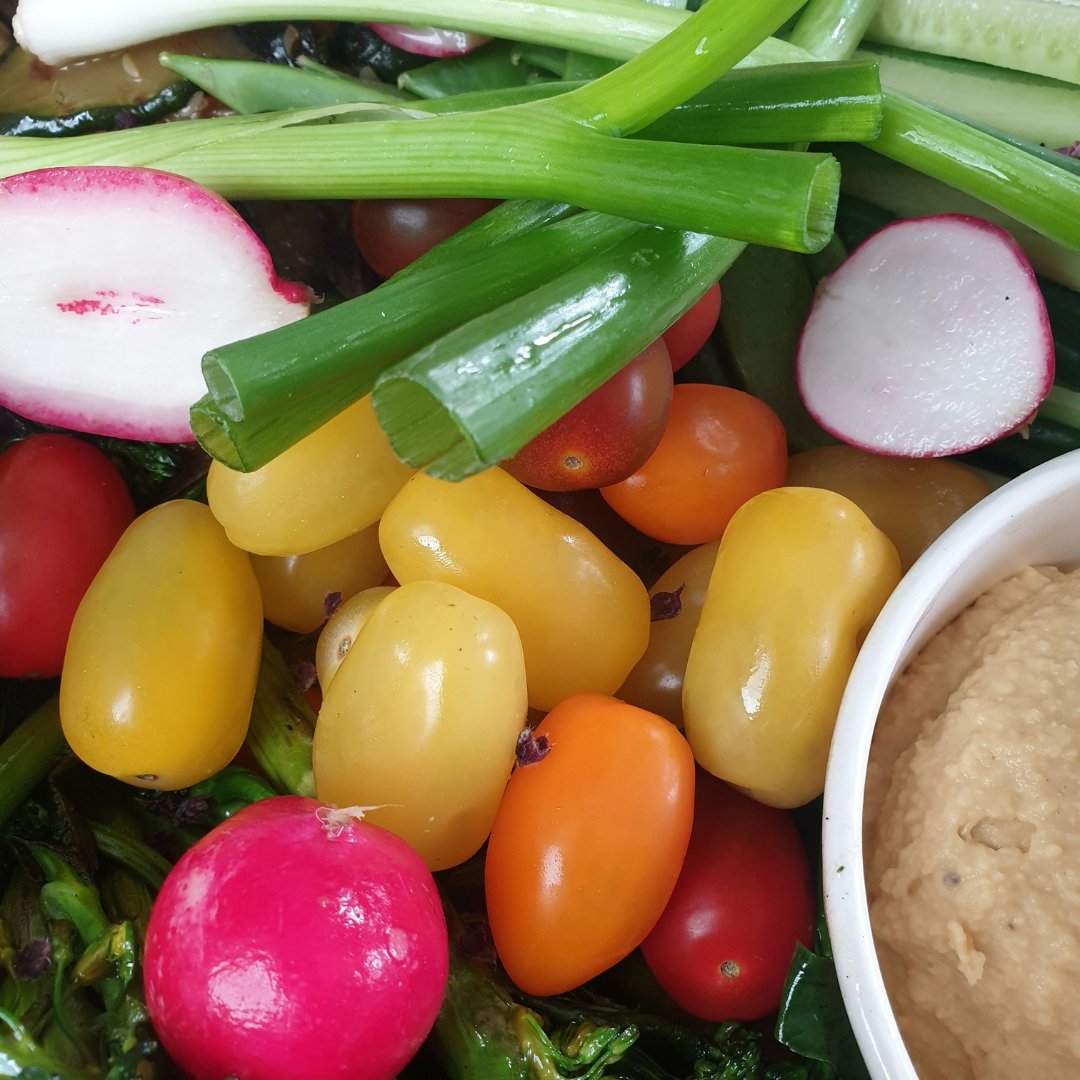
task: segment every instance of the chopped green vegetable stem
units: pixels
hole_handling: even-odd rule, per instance
[[[60,726],[58,697],[54,696],[40,706],[10,734],[0,746],[0,826],[4,823],[44,777],[67,749]]]
[[[806,50],[823,60],[837,60],[850,58],[858,47],[880,4],[880,0],[809,0],[788,38],[790,43]]]

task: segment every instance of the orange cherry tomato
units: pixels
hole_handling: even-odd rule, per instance
[[[639,531],[668,543],[695,545],[719,539],[735,511],[753,495],[784,484],[787,468],[786,436],[781,421],[767,404],[748,394],[728,387],[689,383],[676,386],[667,427],[656,451],[637,472],[618,484],[600,489],[604,498],[616,512]]]
[[[539,759],[514,769],[497,814],[486,854],[485,889],[490,926],[499,957],[511,979],[528,994],[547,995],[568,991],[608,969],[639,945],[660,916],[674,888],[689,841],[693,815],[695,768],[692,753],[680,732],[665,719],[605,695],[581,694],[565,699],[535,728],[531,747]]]

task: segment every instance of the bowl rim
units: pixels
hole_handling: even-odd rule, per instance
[[[900,1033],[882,978],[870,927],[863,854],[864,780],[877,716],[887,688],[912,652],[911,639],[921,633],[920,645],[995,582],[1032,564],[1030,559],[1005,560],[1003,572],[985,579],[932,618],[928,617],[940,592],[973,553],[986,545],[986,539],[1038,506],[1050,504],[1063,492],[1080,487],[1080,450],[1070,451],[1015,477],[989,493],[940,535],[905,575],[884,606],[861,647],[843,696],[830,750],[823,803],[822,880],[825,912],[836,970],[845,1007],[866,1065],[874,1080],[918,1080]],[[870,710],[875,721],[866,722]]]

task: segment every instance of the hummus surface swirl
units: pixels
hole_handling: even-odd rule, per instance
[[[913,1063],[921,1078],[1040,1080],[1080,1076],[1080,1029],[1075,1006],[1080,977],[1080,574],[1041,566],[1028,569],[988,591],[931,641],[894,684],[879,720],[867,775],[866,865],[871,921],[888,992]]]

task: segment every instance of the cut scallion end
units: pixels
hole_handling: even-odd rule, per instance
[[[558,274],[564,266],[586,259],[639,228],[633,222],[584,213],[564,223],[520,231],[520,235],[479,251],[460,248],[453,257],[443,254],[365,294],[294,324],[288,334],[269,333],[213,350],[203,357],[203,374],[209,393],[192,409],[191,422],[197,438],[210,455],[243,472],[258,468],[370,391],[381,371],[458,325],[525,294]]]
[[[404,461],[443,479],[458,480],[505,460],[605,381],[659,335],[721,275],[743,249],[743,244],[727,239],[642,227],[618,244],[571,269],[519,301],[466,324],[386,371],[374,386],[373,405],[394,450]]]

